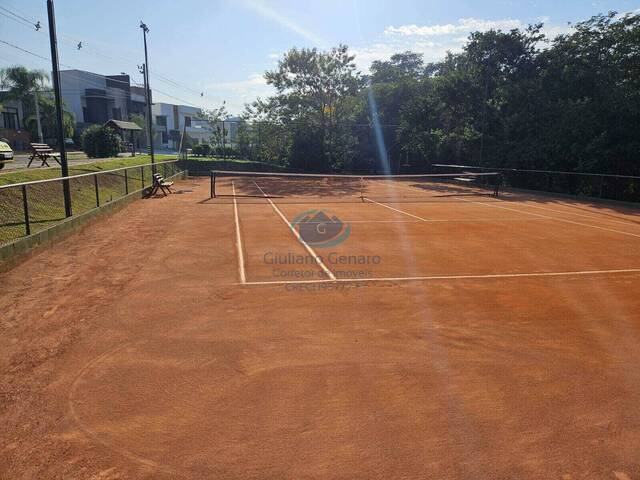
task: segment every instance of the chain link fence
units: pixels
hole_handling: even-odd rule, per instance
[[[141,191],[153,185],[153,165],[147,164],[105,171],[95,172],[66,177],[34,181],[0,186],[0,245],[9,243],[21,237],[36,233],[52,226],[66,218],[63,189],[63,181],[68,180],[71,193],[71,207],[73,216],[77,216],[123,197],[129,194]],[[172,177],[182,171],[177,161],[155,163],[156,172],[166,178]]]
[[[620,175],[538,170],[512,169],[456,165],[438,164],[433,164],[434,169],[439,173],[457,173],[464,171],[501,172],[503,176],[503,183],[505,187],[510,187],[531,190],[537,190],[552,193],[591,197],[612,200],[631,202],[640,202],[640,177]]]

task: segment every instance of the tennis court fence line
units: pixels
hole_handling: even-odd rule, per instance
[[[76,217],[128,195],[143,191],[152,185],[154,169],[166,179],[180,174],[182,169],[177,160],[168,161],[118,168],[113,170],[99,171],[64,177],[25,182],[0,186],[0,246],[47,229],[67,219],[64,201],[63,182],[68,181],[70,189],[72,217]]]
[[[479,172],[500,172],[503,176],[504,186],[528,190],[533,190],[558,194],[589,197],[628,202],[640,202],[640,176],[561,171],[540,170],[536,169],[520,169],[447,164],[433,164],[432,167],[438,172],[446,173]]]

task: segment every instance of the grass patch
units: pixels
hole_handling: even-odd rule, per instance
[[[135,157],[119,158],[115,158],[108,160],[103,160],[99,162],[76,165],[69,165],[69,171],[70,176],[97,171],[102,171],[137,165],[150,164],[150,155],[139,155]],[[61,173],[59,168],[45,169],[25,169],[27,168],[0,174],[0,185],[5,185],[60,177]],[[175,160],[176,155],[155,155],[156,162],[162,161]]]
[[[77,165],[70,169],[70,177],[71,203],[74,217],[79,215],[131,193],[151,185],[152,171],[149,155],[132,158],[119,158],[98,163]],[[27,185],[27,193],[31,234],[43,230],[65,219],[62,185],[61,180],[39,184]],[[26,235],[26,230],[21,187],[0,189],[0,245]],[[0,178],[7,184],[43,179],[59,178],[60,174],[59,168],[43,170],[19,171],[10,173]],[[177,164],[172,163],[167,165],[159,165],[158,172],[168,178],[178,172]],[[86,177],[77,175],[85,173],[104,171],[135,165],[145,165],[139,168],[135,168]],[[159,162],[163,158],[176,158],[168,155],[155,157]],[[95,178],[99,180],[96,194]],[[11,181],[6,182],[5,176]]]

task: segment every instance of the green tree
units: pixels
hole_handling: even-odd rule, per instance
[[[362,85],[362,79],[355,66],[354,59],[344,44],[322,53],[316,49],[292,49],[286,53],[276,69],[265,73],[266,82],[276,88],[276,95],[267,101],[256,101],[247,113],[255,112],[254,121],[264,117],[272,119],[273,125],[286,127],[290,131],[288,141],[280,140],[280,144],[290,146],[287,162],[289,166],[311,170],[324,171],[340,169],[352,154],[356,141],[346,123],[354,119],[354,99]]]
[[[39,99],[39,109],[42,131],[44,140],[54,143],[57,142],[57,122],[55,100],[49,96],[41,96]],[[74,116],[68,111],[64,109],[63,114],[63,133],[65,138],[71,138],[74,136],[75,124]],[[37,138],[37,122],[35,113],[30,113],[24,120],[24,124],[32,138]]]
[[[122,140],[119,134],[111,128],[100,125],[92,125],[83,132],[81,137],[82,147],[86,154],[91,158],[103,158],[116,156],[122,150]]]
[[[35,134],[31,132],[33,138],[40,137],[37,125],[40,118],[40,112],[39,91],[44,91],[44,84],[50,79],[44,70],[29,70],[22,66],[12,66],[0,70],[0,88],[8,90],[7,98],[16,100],[22,102],[24,115],[23,124],[27,117],[33,117],[35,120]],[[44,138],[48,138],[42,132]],[[43,137],[39,139],[43,142]]]
[[[220,107],[212,109],[204,109],[200,111],[198,118],[205,121],[209,126],[212,131],[212,135],[210,141],[222,155],[226,154],[224,153],[228,132],[227,128],[223,125],[223,120],[229,116],[224,103]]]

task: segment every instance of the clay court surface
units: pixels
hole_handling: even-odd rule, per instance
[[[208,178],[179,181],[183,194],[138,201],[33,257],[0,277],[0,370],[0,478],[131,479],[355,479],[639,479],[640,471],[640,209],[508,191],[499,199],[483,195],[439,195],[429,199],[411,199],[411,185],[398,185],[405,193],[379,190],[373,199],[333,198],[209,198]],[[313,249],[319,260],[303,265],[274,265],[266,259],[310,254],[287,223],[306,210],[324,210],[350,225],[350,237],[337,246]],[[379,256],[378,264],[337,264],[329,259]],[[227,182],[221,188],[245,187]]]

